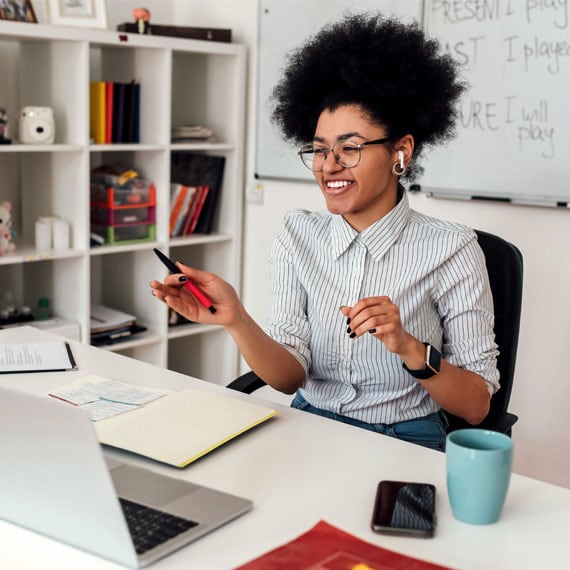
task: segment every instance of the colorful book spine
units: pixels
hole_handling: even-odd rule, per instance
[[[140,108],[141,88],[140,84],[133,81],[129,83],[95,81],[90,83],[90,136],[95,144],[128,143],[140,143]]]
[[[173,237],[176,237],[184,235],[184,229],[186,226],[189,214],[191,210],[196,199],[196,188],[193,186],[188,186],[188,192],[184,200],[184,204],[182,204],[182,208],[178,217],[174,231]]]
[[[185,235],[191,234],[195,232],[199,218],[201,213],[209,191],[209,187],[205,186],[199,186],[199,194],[191,219],[187,228],[186,229]]]
[[[96,82],[90,82],[90,135],[95,144],[104,144],[106,139],[105,135],[106,121],[105,113],[106,109],[106,89],[105,82],[98,81]]]
[[[113,113],[113,94],[114,90],[112,82],[105,82],[105,144],[112,144]]]
[[[185,235],[188,227],[191,221],[193,213],[200,195],[200,191],[198,187],[191,186],[192,192],[190,199],[185,208],[185,212],[181,224],[177,229],[178,233],[175,235],[180,236]]]
[[[173,232],[181,204],[179,204],[180,195],[184,186],[180,184],[171,184],[170,189],[170,204],[169,227],[169,236],[172,237],[173,236]]]
[[[124,112],[125,104],[125,96],[126,84],[115,82],[113,90],[113,126],[112,130],[113,134],[112,141],[114,143],[120,143],[125,142],[123,138],[124,132],[123,126],[125,118]]]

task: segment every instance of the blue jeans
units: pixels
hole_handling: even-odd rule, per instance
[[[306,401],[298,390],[295,397],[291,404],[291,407],[335,420],[416,444],[440,451],[445,451],[447,420],[441,411],[416,419],[388,424],[378,423],[374,424],[368,423],[313,406]]]

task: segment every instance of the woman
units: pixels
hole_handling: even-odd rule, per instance
[[[446,423],[441,408],[476,424],[488,414],[490,397],[498,387],[492,301],[484,259],[472,229],[424,216],[411,210],[399,177],[413,178],[420,169],[417,160],[425,145],[443,142],[454,132],[455,105],[463,89],[452,61],[418,27],[372,15],[350,15],[324,29],[293,53],[274,93],[275,104],[273,117],[287,139],[300,143],[299,158],[312,170],[326,202],[327,212],[294,211],[286,215],[273,245],[270,324],[264,332],[247,313],[232,287],[217,276],[178,264],[182,275],[168,276],[163,284],[152,281],[153,294],[190,320],[224,325],[253,371],[275,389],[295,395],[292,406],[443,451]],[[191,278],[213,301],[218,311],[214,314],[201,307],[182,285]]]

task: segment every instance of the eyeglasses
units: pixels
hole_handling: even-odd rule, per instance
[[[332,152],[334,158],[337,163],[346,168],[353,168],[357,166],[361,159],[361,151],[362,147],[372,145],[383,144],[391,140],[387,137],[358,144],[348,141],[339,140],[329,149],[311,144],[304,145],[299,149],[298,154],[306,167],[314,172],[319,172],[323,170],[324,164],[328,157],[329,152]]]

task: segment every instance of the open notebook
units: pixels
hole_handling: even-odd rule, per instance
[[[218,447],[277,414],[276,410],[258,404],[219,394],[193,389],[167,393],[163,390],[156,389],[162,396],[146,404],[127,412],[94,422],[95,431],[101,443],[146,456],[155,460],[178,467],[184,467]],[[57,389],[58,394],[86,383],[109,381],[103,377],[89,376]]]

